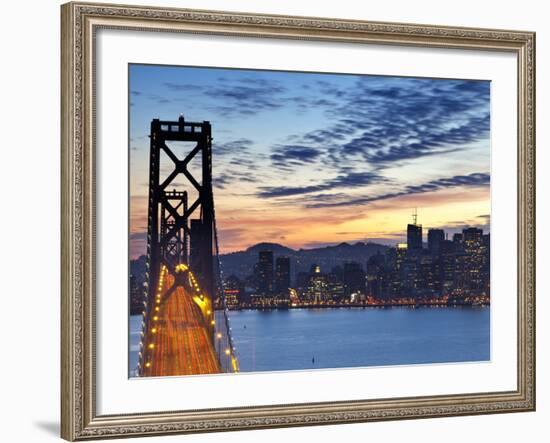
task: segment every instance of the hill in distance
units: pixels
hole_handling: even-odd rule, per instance
[[[254,245],[243,251],[220,255],[220,259],[225,276],[234,275],[242,279],[252,274],[254,266],[258,261],[259,251],[273,251],[274,259],[281,256],[289,257],[291,262],[291,275],[293,279],[297,272],[308,272],[313,264],[321,267],[321,272],[327,273],[337,266],[342,266],[347,262],[358,262],[365,270],[367,259],[378,252],[384,253],[390,248],[382,244],[358,242],[353,244],[343,243],[332,246],[296,250],[277,243],[261,243]]]
[[[390,247],[381,244],[358,242],[353,244],[341,243],[337,245],[297,250],[275,243],[261,242],[242,251],[219,255],[225,277],[234,275],[243,280],[252,274],[260,251],[273,251],[275,261],[277,257],[290,257],[291,276],[293,280],[298,272],[309,272],[312,265],[319,265],[322,273],[327,273],[337,266],[342,266],[347,262],[358,262],[365,270],[367,260],[378,252],[385,253]],[[145,270],[145,255],[130,262],[130,272],[138,278],[139,285],[143,283]]]

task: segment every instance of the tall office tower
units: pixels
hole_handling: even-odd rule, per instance
[[[346,295],[351,295],[349,294],[355,293],[366,294],[366,276],[365,272],[360,264],[356,262],[348,262],[344,264],[344,273],[343,271],[344,284],[346,291]]]
[[[278,294],[282,294],[287,295],[290,287],[290,257],[277,257],[275,265],[275,292]]]
[[[422,226],[414,224],[407,224],[407,248],[409,252],[417,251],[422,249]]]
[[[273,251],[259,251],[259,259],[257,267],[257,272],[258,290],[259,294],[264,295],[269,295],[273,294]]]
[[[473,247],[477,249],[481,246],[483,239],[483,230],[476,228],[467,228],[462,231],[463,242],[465,243],[465,249],[469,249]]]
[[[384,288],[385,284],[384,280],[386,276],[386,263],[384,255],[379,252],[370,257],[367,262],[367,270],[366,274],[367,284],[367,290],[366,294],[377,299],[382,299],[384,295]]]
[[[310,274],[308,286],[307,291],[307,296],[310,301],[317,303],[321,302],[328,301],[330,297],[328,281],[327,280],[327,276],[321,273],[319,265],[312,268],[312,273]]]
[[[482,273],[481,277],[483,284],[485,295],[490,295],[490,234],[484,234],[482,238],[482,250],[483,258]]]
[[[434,228],[428,230],[428,248],[429,252],[433,255],[440,255],[442,251],[442,247],[445,237],[444,231],[441,229],[432,229]]]
[[[415,212],[413,214],[413,223],[407,225],[407,248],[409,252],[414,252],[422,250],[422,225],[417,224],[417,213],[415,208]]]
[[[471,295],[477,295],[483,288],[483,267],[485,259],[483,236],[483,230],[476,228],[468,228],[462,230],[465,259],[466,287],[472,291],[474,291]]]

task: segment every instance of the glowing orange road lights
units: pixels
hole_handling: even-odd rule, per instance
[[[202,290],[195,276],[184,263],[174,267],[174,275],[164,265],[161,269],[158,284],[158,289],[155,293],[154,303],[149,312],[151,313],[149,329],[145,328],[143,361],[142,376],[192,375],[218,373],[229,370],[238,373],[238,365],[232,350],[231,338],[227,344],[224,339],[230,331],[223,329],[227,322],[220,323],[222,330],[216,330],[217,321],[213,318],[214,310],[211,299]],[[189,288],[177,283],[175,273],[187,272]],[[222,355],[225,360],[222,365]],[[217,339],[217,346],[213,344]],[[224,365],[230,365],[227,369]]]
[[[206,296],[204,301],[185,290],[184,286],[178,286],[171,291],[170,296],[165,296],[166,291],[171,288],[175,278],[167,272],[165,279],[166,290],[162,295],[163,300],[157,320],[149,331],[146,361],[151,365],[143,367],[143,375],[150,376],[190,375],[220,373],[222,369],[212,341],[212,334],[206,326],[203,310],[200,305],[206,303]]]
[[[176,273],[181,272],[183,272],[187,270],[188,270],[188,266],[184,264],[179,264],[175,267],[175,271]]]

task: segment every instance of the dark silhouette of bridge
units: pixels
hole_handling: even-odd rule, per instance
[[[150,144],[146,282],[138,370],[140,376],[188,375],[238,371],[238,363],[230,331],[220,266],[212,183],[212,169],[211,126],[209,122],[187,122],[182,115],[177,121],[161,121],[155,118],[151,123]]]

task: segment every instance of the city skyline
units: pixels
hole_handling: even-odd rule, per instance
[[[267,245],[258,251],[258,262],[249,270],[249,274],[242,280],[233,274],[228,277],[232,291],[238,289],[239,294],[231,305],[236,306],[243,302],[245,282],[253,287],[253,295],[261,297],[260,306],[289,303],[289,294],[294,291],[296,299],[314,299],[316,303],[324,301],[342,301],[344,297],[363,301],[369,298],[371,302],[405,297],[407,300],[432,298],[436,303],[447,302],[449,297],[458,298],[462,303],[466,297],[481,297],[484,303],[489,303],[490,285],[490,235],[477,228],[464,227],[461,233],[455,233],[451,241],[443,229],[431,229],[427,232],[428,244],[422,243],[422,226],[410,223],[407,227],[407,243],[399,243],[393,248],[388,247],[381,255],[380,250],[360,260],[347,258],[339,264],[334,264],[326,269],[319,265],[318,257],[313,257],[308,264],[309,271],[294,272],[294,279],[291,279],[291,262],[295,266],[301,259],[288,256],[285,251],[276,253]]]
[[[260,242],[280,243],[295,249],[367,240],[391,245],[403,241],[402,223],[409,220],[414,207],[420,208],[420,222],[426,227],[441,228],[453,234],[466,225],[489,230],[490,213],[489,136],[489,102],[490,86],[489,82],[388,77],[130,65],[130,256],[135,258],[145,253],[145,238],[149,140],[147,136],[152,118],[173,119],[182,112],[189,121],[210,120],[213,130],[213,184],[221,253],[239,251]]]
[[[427,242],[422,241],[424,237],[423,226],[414,223],[407,225],[407,238],[405,243],[398,243],[393,247],[385,246],[360,257],[356,254],[343,256],[339,255],[337,259],[317,254],[306,258],[287,248],[275,248],[270,244],[264,244],[251,254],[257,259],[243,269],[243,261],[229,267],[233,270],[224,274],[224,292],[228,309],[253,309],[355,305],[364,306],[421,304],[430,306],[455,305],[488,305],[490,301],[490,234],[478,228],[464,227],[450,238],[444,230],[435,228],[426,231]],[[130,277],[131,289],[131,305],[134,313],[140,312],[142,305],[138,281],[143,281],[144,267],[140,271],[135,268],[136,274]],[[227,264],[222,256],[222,269]]]

